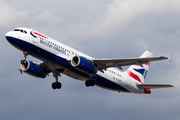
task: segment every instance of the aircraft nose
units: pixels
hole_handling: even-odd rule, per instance
[[[7,32],[5,36],[6,40],[10,42],[11,34],[11,32]]]
[[[7,32],[5,36],[5,37],[7,40],[7,41],[11,43],[15,37],[16,39],[17,37],[16,33],[15,35],[13,31],[9,31],[11,32]]]
[[[7,32],[5,36],[6,37],[15,37],[15,35],[13,31],[9,31],[11,32]]]
[[[12,32],[7,32],[5,36],[8,41],[11,36],[12,38]]]
[[[13,31],[9,31],[11,32],[7,32],[5,36],[6,40],[11,44],[14,45],[18,44],[19,40],[18,39],[18,35]]]

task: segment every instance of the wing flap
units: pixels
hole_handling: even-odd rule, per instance
[[[152,89],[163,88],[174,87],[174,86],[166,84],[138,84],[140,85],[136,85],[141,89]]]

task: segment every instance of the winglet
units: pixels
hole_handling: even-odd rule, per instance
[[[171,61],[171,57],[168,57],[169,61],[170,63]]]

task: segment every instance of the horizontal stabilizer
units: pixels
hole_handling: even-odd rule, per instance
[[[173,87],[175,86],[164,84],[138,84],[140,85],[136,85],[141,89],[153,89],[162,88]]]

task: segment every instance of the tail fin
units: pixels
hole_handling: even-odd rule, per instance
[[[141,83],[144,83],[144,81],[146,77],[146,75],[150,65],[150,62],[147,63],[142,65],[143,66],[137,65],[131,65],[126,71],[128,75]],[[142,58],[146,58],[154,56],[153,55],[151,52],[147,51],[146,51],[139,57]]]

